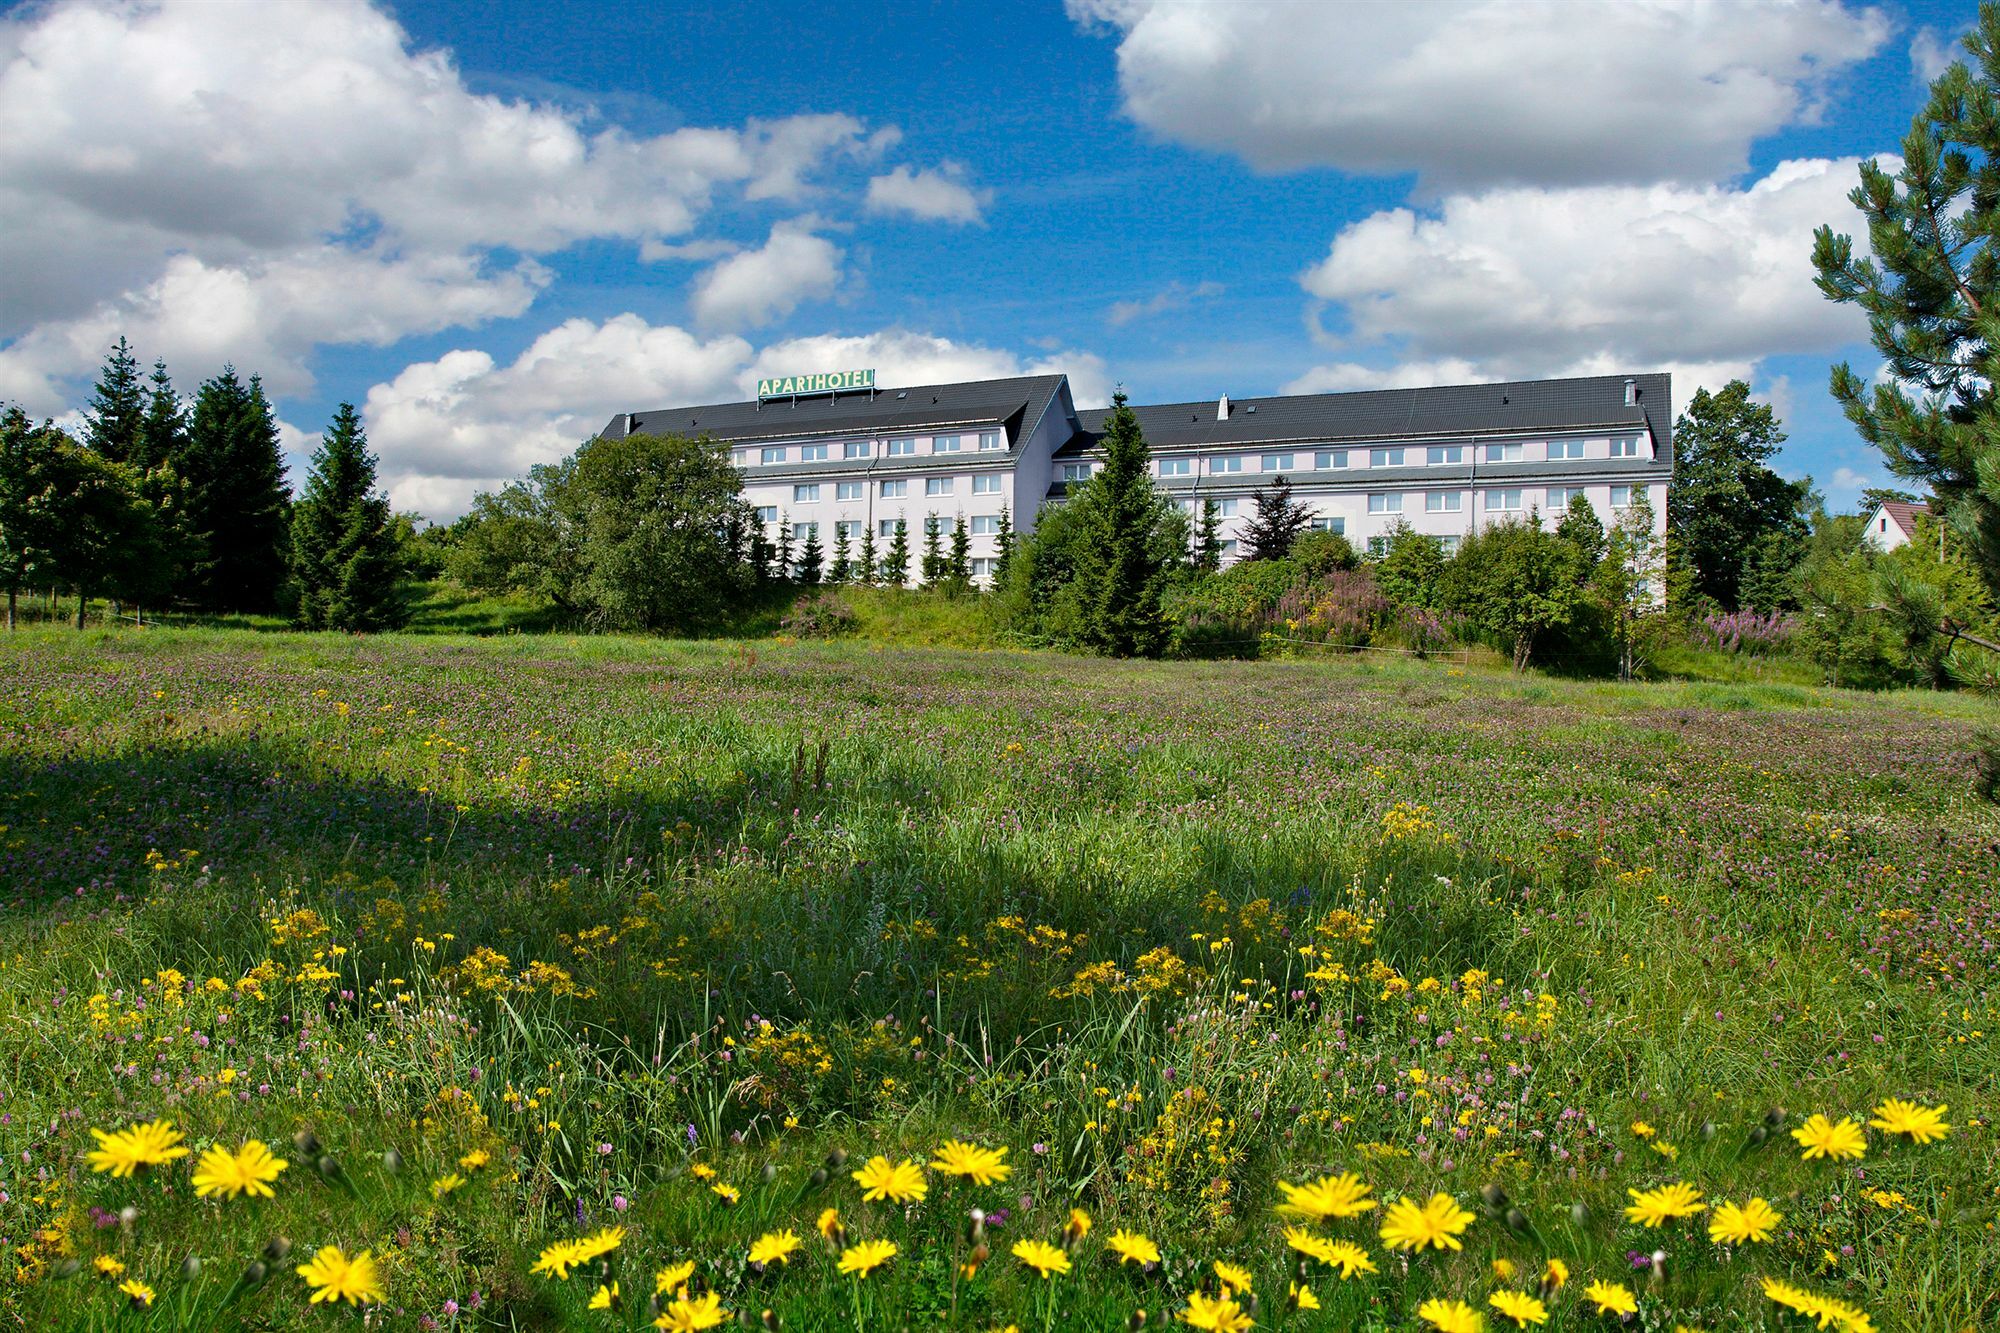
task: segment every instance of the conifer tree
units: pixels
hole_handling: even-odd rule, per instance
[[[995,543],[996,551],[993,567],[993,582],[996,587],[1004,580],[1011,561],[1015,544],[1015,534],[1012,527],[1010,509],[1003,503],[998,519]]]
[[[1115,393],[1104,440],[1104,466],[1087,484],[1084,497],[1093,533],[1077,573],[1084,585],[1086,616],[1082,629],[1086,644],[1115,656],[1155,656],[1164,648],[1168,632],[1160,610],[1165,567],[1155,548],[1155,535],[1162,518],[1161,505],[1150,474],[1150,452],[1136,417],[1122,389]]]
[[[1220,534],[1220,505],[1212,496],[1203,500],[1193,553],[1193,566],[1202,573],[1213,573],[1221,569],[1222,541]]]
[[[147,402],[136,359],[122,334],[108,355],[93,392],[91,403],[85,414],[84,443],[98,455],[113,463],[142,465]]]
[[[956,518],[951,539],[947,567],[948,577],[962,587],[970,581],[971,573],[969,532],[967,522],[962,514]]]
[[[926,516],[924,542],[921,560],[921,585],[926,588],[935,588],[947,577],[948,563],[942,552],[940,520],[938,514],[932,513]]]
[[[847,521],[838,521],[836,527],[832,564],[829,571],[829,582],[835,585],[843,585],[849,581],[853,574],[852,551]]]
[[[1812,258],[1821,292],[1832,301],[1860,306],[1888,373],[1863,377],[1844,364],[1832,368],[1831,390],[1862,437],[1881,450],[1892,474],[1929,486],[1947,518],[1969,543],[1988,589],[2000,594],[2000,358],[2000,187],[2000,3],[1984,0],[1976,26],[1962,40],[1967,59],[1956,60],[1931,84],[1930,99],[1901,143],[1901,167],[1893,176],[1873,159],[1860,163],[1860,184],[1848,197],[1864,216],[1871,256],[1857,256],[1852,238],[1824,225],[1816,231]]]
[[[141,443],[135,462],[142,470],[150,470],[183,457],[186,446],[187,418],[178,394],[174,390],[164,361],[156,361],[150,380],[146,411],[140,437]]]
[[[388,500],[377,493],[376,460],[368,450],[364,429],[352,404],[341,403],[313,458],[312,469],[292,516],[292,572],[298,591],[297,620],[307,628],[367,632],[397,627],[407,619],[407,607],[399,591],[400,571]]]
[[[797,567],[797,580],[802,586],[815,587],[821,582],[825,562],[824,551],[818,535],[818,523],[808,524],[808,531],[799,556]]]
[[[59,545],[64,491],[58,451],[69,443],[65,434],[48,422],[38,425],[16,406],[0,408],[0,583],[5,585],[7,600],[6,623],[9,630],[15,629],[18,594],[23,587],[53,586],[56,575],[54,561]]]
[[[1293,545],[1310,520],[1310,512],[1293,500],[1291,485],[1281,475],[1255,493],[1256,512],[1244,526],[1242,535],[1245,560],[1282,560],[1288,556]]]
[[[794,566],[792,554],[793,532],[788,513],[781,516],[776,552],[775,576],[782,581],[792,578]]]
[[[907,523],[902,518],[898,518],[882,565],[882,581],[890,586],[903,587],[907,584],[910,553]]]
[[[257,376],[244,383],[229,366],[200,387],[188,425],[184,455],[174,468],[188,487],[190,527],[200,549],[191,589],[195,601],[212,610],[263,611],[274,609],[285,575],[289,541],[289,500],[275,419]]]
[[[863,585],[874,585],[879,579],[880,563],[873,529],[864,526],[857,567],[854,573],[855,581]]]
[[[760,585],[772,580],[775,551],[767,536],[763,522],[756,522],[752,529],[749,542],[750,550],[750,564],[753,580]]]

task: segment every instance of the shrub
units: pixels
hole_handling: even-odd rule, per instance
[[[831,591],[800,596],[782,622],[784,630],[801,638],[825,639],[838,637],[853,631],[857,624],[857,617],[846,601]]]

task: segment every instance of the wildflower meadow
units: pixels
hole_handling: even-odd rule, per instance
[[[1991,701],[1918,692],[1873,696],[1792,686],[1566,683],[1426,662],[1147,663],[835,644],[312,636],[161,630],[6,636],[0,652],[0,1319],[13,1328],[786,1329],[1974,1329],[2000,1322],[1995,948],[2000,939],[2000,828],[1973,761]]]

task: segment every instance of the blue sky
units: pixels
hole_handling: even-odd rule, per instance
[[[875,365],[887,382],[1062,368],[1088,403],[1121,382],[1140,401],[1608,371],[1673,369],[1677,396],[1745,374],[1786,418],[1785,470],[1812,474],[1838,506],[1884,473],[1826,399],[1829,362],[1876,366],[1857,317],[1818,298],[1804,257],[1816,222],[1850,226],[1854,157],[1892,152],[1972,8],[1945,4],[1592,5],[1545,0],[1320,5],[1118,0],[1033,4],[689,6],[431,3],[131,4],[69,0],[6,9],[0,36],[0,396],[60,417],[80,404],[105,343],[122,331],[189,389],[226,360],[266,376],[298,452],[343,398],[361,404],[397,503],[445,518],[480,490],[565,451],[616,411],[739,396],[758,374]]]

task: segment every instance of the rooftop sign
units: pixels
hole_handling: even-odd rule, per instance
[[[759,401],[777,398],[875,388],[876,372],[873,368],[808,375],[762,378],[757,382],[757,397]]]

